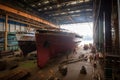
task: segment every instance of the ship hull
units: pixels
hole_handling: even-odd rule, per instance
[[[46,33],[38,33],[40,34],[36,34],[36,39],[37,53],[37,59],[38,67],[42,68],[43,67],[47,64],[50,59],[51,58],[55,57],[57,54],[62,53],[67,51],[71,51],[74,50],[75,46],[75,42],[73,41],[74,37],[70,35],[55,33],[56,34]]]
[[[19,46],[22,51],[23,55],[26,56],[31,52],[36,50],[36,45],[35,41],[18,41]]]
[[[23,54],[24,57],[25,55],[25,57],[31,52],[36,50],[36,45],[35,38],[35,34],[31,32],[18,32],[16,35],[18,42],[20,48]]]

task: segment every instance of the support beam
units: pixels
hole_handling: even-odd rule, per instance
[[[85,16],[89,15],[92,16],[93,12],[94,11],[83,11],[81,12],[77,12],[65,14],[62,14],[60,13],[56,15],[56,12],[54,15],[54,12],[51,16],[50,14],[50,17],[63,17],[61,16],[65,17],[63,16],[74,15],[78,15]]]
[[[81,3],[73,4],[75,5],[62,6],[59,8],[61,11],[64,11],[64,9],[71,9],[77,7],[78,9],[82,9],[80,8],[84,9],[84,7],[91,5],[92,5],[92,1],[88,1],[90,2]],[[49,9],[49,8],[46,10],[45,11],[43,6],[42,11],[40,11],[41,13],[44,12],[42,13],[47,12],[58,11],[58,7],[54,7],[56,4],[52,6],[53,8],[54,9]],[[40,9],[42,8],[38,7],[36,8]],[[49,7],[48,4],[47,7]],[[58,4],[60,5],[59,2]]]
[[[11,17],[7,20],[10,21],[8,20],[12,21],[24,24],[32,26],[35,28],[39,28],[37,29],[41,28],[45,28],[45,25],[41,25],[36,23],[37,24],[33,23],[33,21],[30,22],[32,23],[18,19],[16,19],[12,17]],[[2,19],[4,19],[3,15],[2,17],[0,17]],[[16,24],[15,26],[15,31],[16,29]],[[9,14],[9,16],[10,16],[10,15]]]
[[[14,14],[28,18],[39,22],[54,28],[58,28],[59,27],[47,21],[42,19],[35,16],[33,16],[27,13],[14,9],[4,5],[0,4],[0,9]]]
[[[112,51],[112,41],[111,28],[111,16],[112,10],[111,12],[112,8],[112,0],[104,0],[104,6],[105,10],[104,8],[105,14],[105,44],[106,52],[110,54]],[[109,2],[109,4],[105,4],[108,2]]]
[[[118,21],[119,33],[119,54],[120,52],[120,1],[118,0],[117,0],[118,6]]]
[[[103,14],[101,10],[99,18],[99,46],[100,52],[103,52],[104,50],[104,36],[103,23]]]
[[[113,43],[112,41],[113,49],[114,54],[117,54],[118,56],[119,48],[119,30],[118,17],[118,11],[117,0],[112,0],[112,21],[111,19],[112,23],[112,39]]]
[[[82,10],[80,11],[88,10],[86,9],[92,10],[93,7],[90,5],[81,5],[83,6],[79,5],[81,6],[78,5],[76,6],[74,6],[66,8],[62,8],[59,10],[63,13],[64,12],[68,12],[78,10]],[[40,13],[50,14],[55,13],[59,13],[58,10],[59,9],[52,9],[54,10],[50,10],[40,11]]]
[[[7,40],[8,28],[8,14],[6,14],[5,21],[5,32],[4,41],[5,39],[4,44],[4,48],[6,52],[7,49],[7,44],[8,46]]]

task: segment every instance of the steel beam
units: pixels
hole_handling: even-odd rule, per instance
[[[106,53],[109,53],[109,55],[112,51],[112,41],[111,28],[111,20],[112,6],[112,0],[102,0],[104,1],[104,5],[105,17],[105,43]],[[109,2],[109,4],[105,4],[108,2]]]
[[[6,14],[5,21],[5,30],[4,41],[5,39],[4,44],[4,48],[6,52],[7,49],[7,44],[8,46],[7,40],[8,28],[8,14]]]
[[[79,11],[84,11],[88,9],[90,10],[88,11],[93,11],[92,6],[90,5],[86,5],[88,6],[78,6],[70,8],[64,8],[59,10],[58,12],[58,10],[48,11],[47,11],[43,13],[48,14],[59,13],[59,11],[62,13],[64,13],[74,11],[81,10]],[[69,9],[69,10],[68,11],[68,9]]]
[[[118,6],[118,20],[119,32],[119,54],[120,52],[120,1],[118,0],[117,0]]]
[[[39,11],[40,12],[44,13],[45,12],[58,11],[59,9],[62,10],[67,9],[71,9],[75,7],[78,7],[78,10],[80,8],[84,8],[85,5],[85,7],[88,6],[92,6],[92,1],[89,2],[81,3],[79,3],[74,5],[64,6],[59,7],[61,8],[55,7],[52,8],[54,9],[50,9]],[[37,7],[39,9],[43,9],[45,8],[41,8]],[[53,6],[55,6],[54,4]],[[46,7],[48,7],[47,5]]]
[[[93,12],[91,11],[83,11],[81,12],[77,12],[64,14],[59,14],[57,15],[53,14],[49,16],[52,17],[58,17],[67,16],[78,15],[78,14],[84,16],[91,15],[91,17]]]
[[[47,21],[32,15],[26,13],[15,9],[9,7],[4,5],[0,4],[0,9],[8,12],[13,13],[17,15],[25,17],[39,22],[44,24],[50,26],[50,27],[59,28],[59,27]]]

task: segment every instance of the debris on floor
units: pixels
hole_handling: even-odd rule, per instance
[[[59,67],[59,71],[63,76],[67,75],[68,69],[67,70],[67,65],[60,65]]]
[[[46,66],[46,67],[41,69],[37,67],[37,57],[35,52],[35,54],[33,53],[29,54],[27,57],[17,56],[8,57],[4,58],[6,59],[2,58],[3,61],[0,60],[0,70],[4,70],[2,71],[4,75],[3,76],[0,72],[0,79],[1,80],[1,78],[5,78],[5,76],[7,76],[12,79],[14,75],[15,77],[15,79],[21,80],[25,77],[23,76],[29,75],[28,78],[23,79],[26,80],[76,80],[80,79],[82,80],[86,80],[90,79],[91,76],[92,78],[93,71],[92,71],[94,67],[93,64],[93,59],[90,60],[90,62],[88,62],[89,56],[93,54],[91,52],[90,54],[90,49],[86,50],[84,50],[82,48],[78,49],[77,50],[77,54],[69,54],[69,58],[66,59],[66,58],[65,54],[60,57],[59,56],[53,59],[51,59]],[[99,66],[98,66],[96,70],[99,69]],[[78,77],[76,76],[79,75]],[[9,64],[9,68],[8,66]],[[18,76],[15,76],[16,75]]]
[[[0,75],[0,80],[24,80],[28,77],[30,77],[30,73],[26,70],[21,69],[19,70],[13,70],[9,72],[8,73],[1,76]]]

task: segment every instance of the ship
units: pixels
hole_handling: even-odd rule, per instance
[[[18,41],[18,44],[21,50],[24,57],[25,57],[31,52],[35,51],[36,49],[35,35],[35,33],[33,32],[17,32],[16,36]]]
[[[45,66],[51,58],[55,57],[57,54],[62,53],[69,51],[73,51],[76,47],[76,44],[79,43],[75,41],[76,36],[78,39],[78,37],[81,38],[81,36],[79,36],[74,33],[68,32],[64,30],[47,30],[43,29],[45,30],[40,29],[42,30],[37,30],[35,35],[36,39],[37,55],[37,61],[38,67],[42,68],[45,67]]]

